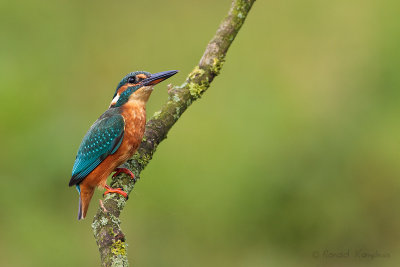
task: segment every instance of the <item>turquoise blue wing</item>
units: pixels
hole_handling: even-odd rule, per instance
[[[100,117],[93,125],[86,134],[82,141],[78,151],[72,172],[72,176],[68,186],[71,186],[79,183],[104,160],[107,156],[115,153],[119,147],[123,139],[124,133],[124,120],[122,115],[116,115]]]

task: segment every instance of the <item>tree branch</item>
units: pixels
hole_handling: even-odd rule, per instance
[[[159,143],[166,138],[168,132],[185,110],[207,90],[213,80],[219,73],[225,60],[225,56],[230,46],[244,22],[255,0],[234,0],[228,14],[219,27],[215,35],[208,45],[199,63],[188,76],[185,83],[180,86],[175,86],[168,91],[168,100],[164,105],[160,111],[156,112],[152,118],[147,122],[144,136],[141,144],[136,154],[126,164],[129,169],[134,173],[138,180],[141,172],[147,165],[151,159]],[[119,216],[127,201],[120,194],[108,194],[95,215],[92,226],[101,257],[102,266],[128,266],[125,236],[121,230]],[[124,174],[120,174],[112,181],[111,186],[123,188],[128,194],[133,190],[135,182]]]

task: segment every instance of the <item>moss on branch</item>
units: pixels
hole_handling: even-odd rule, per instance
[[[166,138],[168,132],[175,123],[189,106],[206,92],[214,78],[219,74],[225,61],[226,54],[230,46],[244,22],[255,0],[234,0],[228,14],[222,22],[213,38],[209,43],[199,63],[187,77],[185,82],[180,86],[175,86],[169,89],[169,96],[167,101],[163,106],[160,111],[156,112],[146,125],[146,130],[141,144],[135,155],[126,164],[129,169],[135,174],[135,180],[122,173],[112,180],[111,187],[122,187],[128,194],[133,190],[135,182],[139,179],[141,171],[148,165],[159,143]],[[102,266],[128,266],[127,251],[127,246],[125,237],[120,227],[120,221],[119,216],[125,205],[127,200],[119,194],[110,194],[105,197],[103,204],[98,210],[94,218],[92,225],[93,231],[100,253]]]

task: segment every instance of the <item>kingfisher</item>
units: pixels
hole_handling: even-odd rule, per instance
[[[129,73],[121,80],[116,89],[109,108],[95,121],[84,137],[79,147],[73,167],[71,180],[70,178],[69,186],[75,185],[79,195],[79,203],[78,220],[85,219],[90,201],[96,187],[105,188],[106,190],[104,194],[115,193],[120,194],[127,198],[127,193],[120,188],[112,188],[106,184],[108,176],[115,171],[113,177],[120,173],[126,173],[134,180],[134,174],[129,170],[125,168],[117,168],[134,155],[140,144],[144,134],[146,121],[146,104],[152,92],[155,85],[163,81],[176,74],[179,71],[171,70],[152,74],[145,71],[138,71]]]

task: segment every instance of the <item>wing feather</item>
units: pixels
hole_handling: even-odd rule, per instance
[[[91,172],[109,155],[114,154],[119,147],[123,139],[124,133],[124,120],[121,114],[116,114],[118,115],[104,116],[100,117],[92,126],[86,134],[82,141],[78,151],[72,172],[72,176],[70,181],[69,186],[80,183]]]

